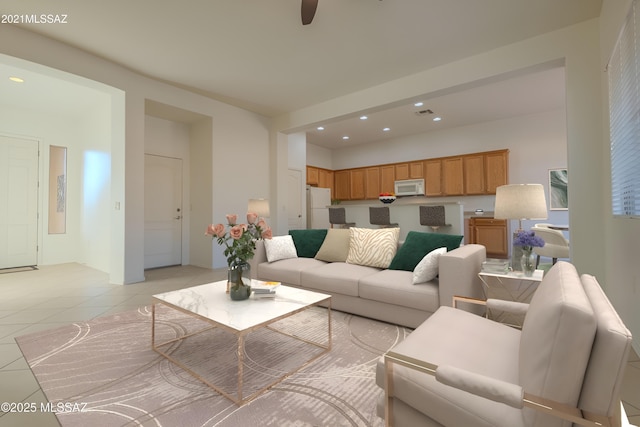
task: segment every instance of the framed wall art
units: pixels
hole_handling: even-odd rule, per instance
[[[551,169],[549,172],[549,196],[550,210],[568,210],[568,173],[567,169]]]

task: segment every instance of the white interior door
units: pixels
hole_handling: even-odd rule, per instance
[[[289,230],[298,229],[305,229],[305,222],[303,217],[302,176],[302,172],[299,170],[289,169],[287,182],[288,186],[288,199],[287,204],[288,224]]]
[[[34,141],[0,136],[0,201],[0,264],[0,268],[5,268],[37,265],[37,235],[38,213],[38,142]]]
[[[182,159],[145,154],[145,233],[144,237],[145,257],[144,268],[151,268],[182,264]]]

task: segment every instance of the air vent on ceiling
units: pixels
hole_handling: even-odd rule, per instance
[[[420,110],[415,112],[416,115],[421,116],[431,115],[435,113],[432,110],[428,109],[423,109],[425,110]]]

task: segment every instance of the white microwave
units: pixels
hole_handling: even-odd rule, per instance
[[[425,195],[425,183],[424,179],[411,179],[409,180],[401,180],[395,181],[394,185],[395,195],[398,196]]]

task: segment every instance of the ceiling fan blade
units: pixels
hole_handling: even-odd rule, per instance
[[[301,7],[301,16],[303,25],[307,25],[311,23],[315,15],[318,3],[318,0],[302,0]]]

